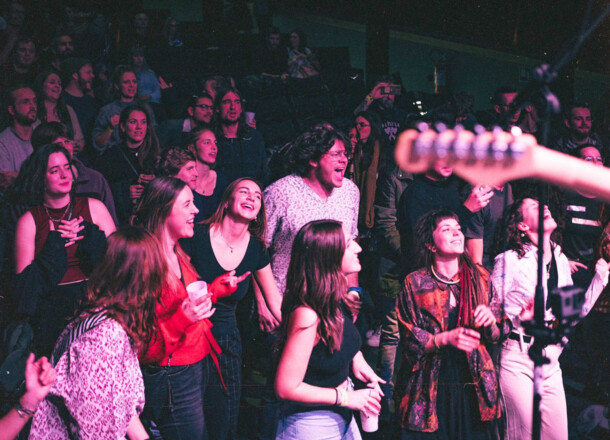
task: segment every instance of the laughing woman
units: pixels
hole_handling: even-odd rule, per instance
[[[395,393],[402,439],[490,439],[493,423],[500,415],[499,388],[493,363],[486,347],[498,341],[506,330],[506,320],[502,320],[488,307],[490,290],[486,270],[474,264],[464,252],[464,237],[456,215],[449,211],[431,211],[419,220],[416,227],[417,247],[422,268],[408,275],[396,303],[403,355]]]
[[[140,358],[144,377],[146,396],[145,418],[154,422],[165,439],[188,439],[199,440],[208,438],[203,410],[203,400],[209,371],[216,370],[217,359],[220,349],[211,332],[211,324],[208,319],[213,313],[211,297],[207,296],[200,302],[193,302],[187,297],[186,286],[200,278],[177,240],[193,237],[195,215],[198,211],[194,205],[192,191],[183,181],[169,177],[161,177],[153,180],[145,189],[136,212],[136,218],[145,228],[159,239],[161,250],[169,269],[165,272],[161,297],[156,308],[158,331],[153,335],[152,342],[143,352]],[[241,279],[224,275],[210,284],[209,291],[220,296],[232,293]]]
[[[276,439],[291,440],[308,438],[334,440],[356,440],[362,438],[351,410],[359,410],[379,415],[381,397],[378,384],[381,380],[373,371],[364,358],[360,350],[360,336],[353,323],[353,314],[358,306],[348,296],[347,276],[359,272],[361,268],[358,258],[361,249],[339,222],[328,220],[308,222],[298,233],[294,241],[287,277],[287,285],[282,308],[284,319],[281,324],[279,344],[282,350],[275,381],[275,389],[279,398],[283,400]],[[369,388],[354,391],[349,374],[351,370],[357,379],[367,384]]]
[[[261,318],[270,325],[265,329],[270,332],[280,321],[281,297],[274,280],[264,240],[266,224],[264,205],[259,185],[248,178],[241,178],[231,183],[223,195],[218,208],[207,224],[203,225],[196,231],[193,239],[182,243],[194,266],[208,283],[227,272],[233,271],[240,276],[252,274],[263,295],[257,293],[258,310],[271,310],[273,315]],[[241,388],[242,349],[240,332],[237,326],[236,310],[239,302],[245,298],[249,285],[249,279],[242,283],[232,295],[218,299],[215,305],[216,311],[210,319],[213,325],[212,332],[222,350],[219,358],[220,368],[227,390],[223,390],[219,375],[212,371],[205,401],[214,403],[207,406],[205,411],[210,438],[221,440],[228,439],[237,439],[237,427]]]

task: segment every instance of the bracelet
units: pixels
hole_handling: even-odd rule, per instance
[[[335,403],[334,401],[334,406],[337,406],[338,404],[339,397],[339,393],[337,388],[335,388],[336,396]]]
[[[435,334],[433,337],[433,343],[437,350],[440,350],[441,348],[438,344],[436,338],[437,335]]]
[[[338,405],[342,407],[346,407],[348,403],[348,396],[345,390],[341,389],[337,389],[338,394],[339,398],[338,401],[339,399]]]
[[[374,101],[372,100],[374,100],[370,94],[366,96],[365,99],[369,105],[370,104]]]
[[[18,414],[20,418],[25,418],[34,416],[36,410],[31,410],[24,407],[23,406],[19,401],[17,401],[14,406],[14,407]]]

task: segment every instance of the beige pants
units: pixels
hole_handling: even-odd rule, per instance
[[[507,440],[523,440],[532,438],[533,400],[533,385],[534,365],[528,354],[529,344],[520,345],[519,341],[508,339],[503,344],[500,361],[500,383],[506,409],[507,427]],[[540,392],[541,398],[540,408],[541,412],[541,440],[568,440],[567,408],[561,370],[558,359],[562,351],[561,347],[557,345],[550,345],[545,348],[543,354],[550,359],[550,363],[543,366],[541,370]]]

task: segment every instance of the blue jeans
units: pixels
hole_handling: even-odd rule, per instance
[[[208,359],[204,360],[190,365],[165,367],[148,365],[143,366],[142,371],[145,385],[146,403],[142,419],[153,421],[164,439],[181,440],[208,440],[203,411],[203,393],[204,387],[203,364]]]
[[[205,364],[204,368],[207,372],[209,380],[204,395],[205,406],[204,411],[207,422],[208,433],[210,438],[216,440],[238,440],[238,418],[241,393],[242,374],[242,345],[239,331],[237,328],[229,334],[214,337],[223,351],[218,357],[221,374],[227,389],[223,388],[216,366],[211,360]]]

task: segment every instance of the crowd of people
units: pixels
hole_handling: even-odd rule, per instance
[[[381,75],[353,112],[335,120],[314,120],[284,145],[268,145],[243,94],[268,82],[301,81],[303,85],[324,76],[324,68],[301,30],[289,32],[283,48],[281,30],[269,26],[253,54],[252,70],[244,77],[202,74],[195,83],[162,77],[148,61],[158,48],[177,51],[185,45],[176,19],[169,16],[157,36],[145,11],[135,15],[129,31],[114,41],[105,16],[68,8],[57,28],[28,35],[28,8],[20,1],[8,1],[0,38],[0,81],[6,118],[0,138],[2,289],[0,324],[7,331],[17,321],[31,328],[34,353],[27,358],[22,393],[1,395],[10,405],[0,421],[0,439],[13,438],[32,419],[22,434],[31,438],[238,439],[245,380],[253,366],[245,353],[256,329],[256,357],[269,360],[256,430],[258,439],[361,439],[362,419],[380,416],[382,432],[403,439],[520,439],[531,438],[534,366],[527,350],[537,342],[525,323],[533,318],[538,248],[542,245],[546,275],[543,288],[545,303],[553,289],[575,284],[586,292],[577,335],[590,361],[583,396],[606,407],[610,400],[608,343],[610,304],[607,206],[583,189],[560,190],[551,186],[547,205],[538,203],[537,182],[522,180],[494,186],[466,183],[454,175],[451,163],[438,159],[426,172],[414,175],[397,167],[393,151],[400,134],[408,128],[478,126],[540,134],[542,108],[535,102],[520,110],[515,105],[518,90],[509,86],[497,87],[488,110],[475,112],[472,96],[464,91],[438,98],[442,103],[425,113],[405,103],[401,78]],[[610,106],[603,98],[598,109],[580,101],[568,105],[553,128],[548,147],[600,167],[610,161]],[[550,362],[542,367],[540,401],[542,439],[568,439],[568,417],[561,365],[562,343],[547,343],[543,349]],[[558,322],[550,306],[544,308],[544,326],[554,329]],[[199,280],[207,284],[200,298],[191,293]],[[377,347],[377,359],[365,359],[365,347]],[[540,209],[543,213],[542,237],[538,227]]]

